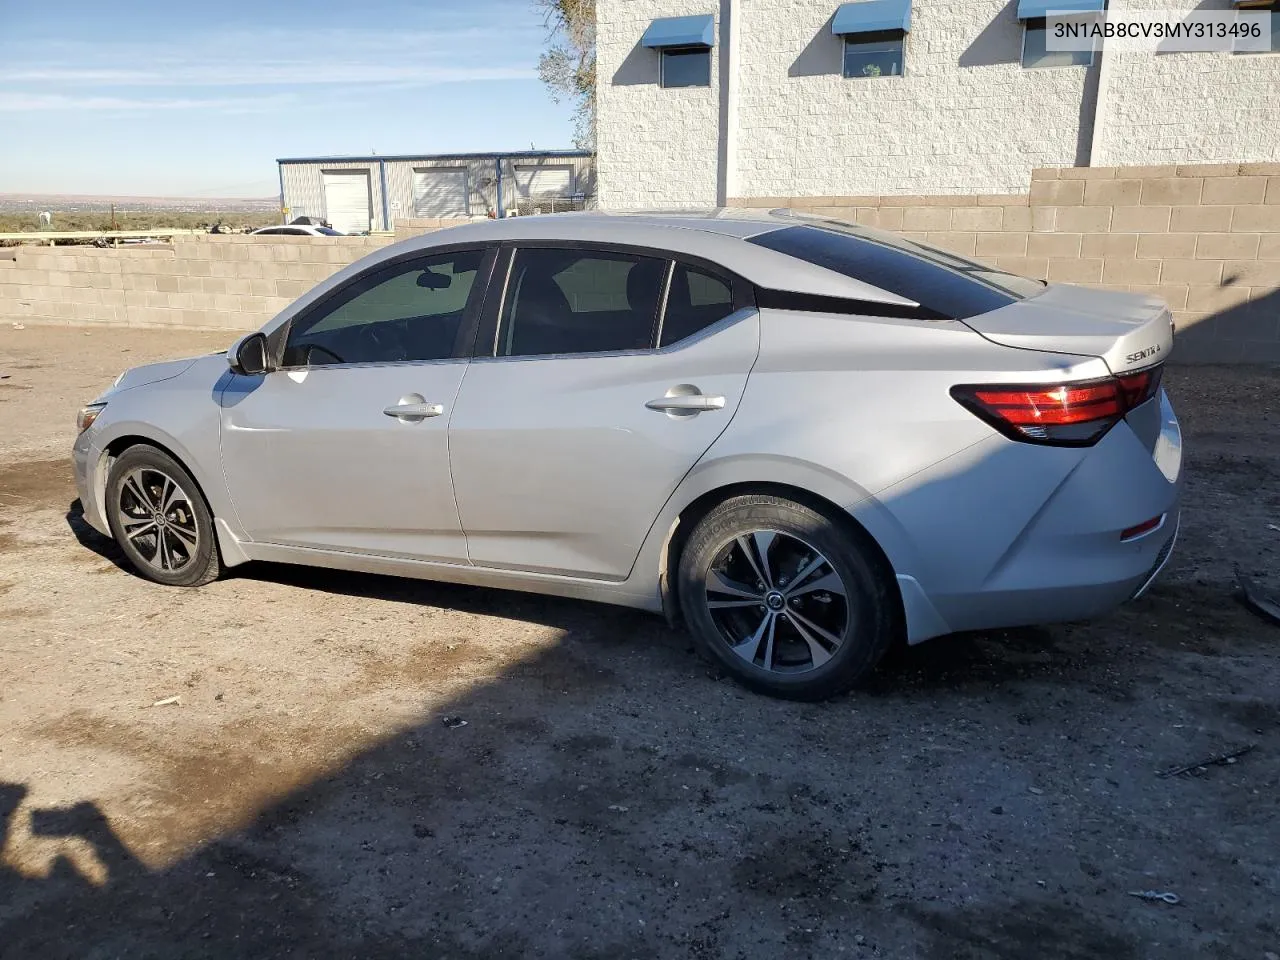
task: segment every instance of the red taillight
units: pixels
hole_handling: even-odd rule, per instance
[[[1161,378],[1162,368],[1158,366],[1135,373],[1121,376],[1116,379],[1126,396],[1128,410],[1132,409],[1154,396],[1158,390]]]
[[[1154,396],[1160,382],[1160,367],[1132,374],[1098,380],[1060,384],[956,386],[951,389],[952,396],[973,413],[1013,439],[1055,445],[1080,446],[1093,444],[1130,410]]]

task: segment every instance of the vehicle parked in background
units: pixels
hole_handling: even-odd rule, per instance
[[[307,224],[291,224],[260,228],[252,231],[250,235],[312,236],[344,236],[346,235],[329,227]]]
[[[73,457],[86,520],[115,539],[140,573],[162,584],[199,586],[245,560],[280,561],[534,591],[629,605],[682,619],[705,652],[746,685],[774,695],[810,699],[830,696],[866,677],[895,639],[1098,616],[1144,591],[1170,556],[1178,524],[1181,434],[1160,379],[1173,340],[1169,309],[1151,297],[1034,282],[894,236],[835,221],[759,211],[720,211],[709,214],[570,214],[475,222],[385,247],[334,275],[222,355],[136,367],[82,412]]]

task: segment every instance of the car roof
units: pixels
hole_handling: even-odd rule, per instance
[[[589,211],[483,220],[437,230],[385,247],[376,256],[380,259],[462,243],[489,243],[503,241],[547,241],[586,242],[645,248],[707,260],[764,287],[777,290],[907,305],[913,301],[821,266],[744,241],[770,232],[813,222],[787,212],[755,209],[722,208],[709,210],[610,212]]]
[[[653,227],[687,230],[745,239],[799,222],[786,211],[742,208],[706,208],[683,210],[578,211],[481,221],[481,225],[503,232],[510,231],[523,236],[527,231],[572,232],[579,226],[587,228],[605,227],[625,232]]]

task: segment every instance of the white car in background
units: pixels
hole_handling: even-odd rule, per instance
[[[250,235],[277,235],[300,236],[345,236],[345,234],[325,226],[297,224],[289,224],[262,228],[252,231]]]

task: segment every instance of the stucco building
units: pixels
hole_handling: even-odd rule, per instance
[[[835,0],[598,0],[598,164],[602,208],[707,206],[755,198],[791,199],[875,195],[1008,194],[1027,190],[1033,169],[1280,161],[1280,53],[1045,52],[1043,16],[1066,6],[1100,10],[1105,0],[859,0],[841,5]],[[1222,10],[1268,9],[1280,14],[1280,4],[1242,0],[1111,0],[1110,9]]]

